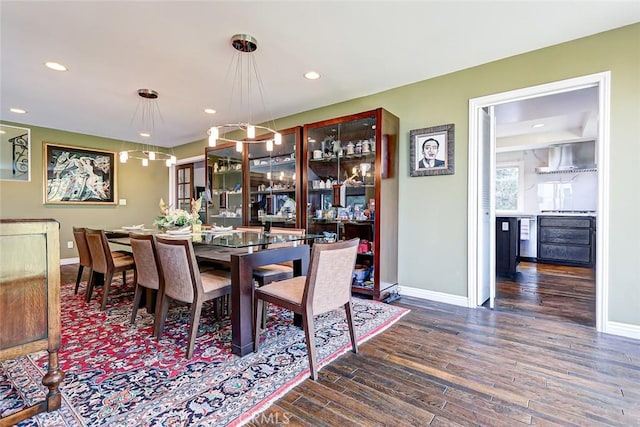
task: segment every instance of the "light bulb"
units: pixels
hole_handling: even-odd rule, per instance
[[[270,152],[273,151],[273,141],[271,140],[267,140],[266,143],[266,150]]]
[[[255,139],[255,127],[252,125],[248,125],[247,128],[247,138],[253,139],[254,137]]]
[[[274,140],[276,145],[281,145],[282,141],[282,135],[279,133],[277,131],[274,135]]]
[[[143,158],[142,161],[142,166],[146,167],[147,165],[148,167],[149,162],[147,158]]]
[[[216,127],[211,127],[209,131],[208,145],[215,148],[217,140],[219,136],[219,129]]]
[[[243,144],[242,141],[237,141],[236,144],[236,151],[238,152],[242,152],[243,150],[243,146],[242,148]]]
[[[149,151],[148,156],[150,161],[151,160],[156,160],[156,153],[153,151]]]

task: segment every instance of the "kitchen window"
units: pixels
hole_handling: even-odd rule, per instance
[[[523,162],[512,162],[510,163],[497,163],[496,168],[495,195],[495,200],[496,212],[509,213],[522,212],[524,204],[524,174],[523,170],[524,166]]]

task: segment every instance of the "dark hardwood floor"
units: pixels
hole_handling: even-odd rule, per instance
[[[495,309],[499,311],[510,311],[525,315],[537,317],[545,317],[578,324],[595,327],[595,270],[591,268],[519,262],[517,275],[512,279],[498,277],[496,281],[496,290]]]
[[[319,371],[319,381],[306,380],[277,401],[263,413],[255,416],[248,425],[363,426],[457,426],[503,426],[532,425],[583,426],[640,426],[640,341],[597,333],[593,327],[585,326],[591,301],[585,295],[583,303],[564,307],[559,297],[547,293],[547,286],[556,286],[568,294],[575,288],[578,295],[588,294],[588,272],[564,268],[522,269],[521,286],[501,281],[498,287],[499,303],[496,310],[465,308],[406,297],[392,303],[412,310],[388,330],[361,345],[359,354],[347,353]],[[76,266],[63,266],[63,284],[75,280]],[[535,288],[525,277],[536,275],[542,279]]]

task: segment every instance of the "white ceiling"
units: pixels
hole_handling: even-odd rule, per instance
[[[594,86],[577,90],[502,104],[495,107],[496,127],[496,150],[501,151],[511,151],[540,148],[560,143],[593,141],[597,139],[598,123],[598,88]]]
[[[640,1],[410,1],[196,1],[101,1],[0,1],[0,119],[129,141],[148,142],[137,135],[142,122],[137,111],[139,87],[158,90],[162,120],[156,117],[151,144],[169,147],[203,139],[209,125],[247,120],[246,108],[235,108],[227,89],[233,81],[227,70],[235,53],[229,42],[231,35],[249,32],[260,44],[255,56],[265,91],[265,111],[256,95],[253,99],[253,121],[258,122],[344,101],[640,21]],[[60,74],[43,67],[45,61],[63,62],[70,70]],[[301,75],[312,68],[323,75],[318,81],[306,81]],[[25,108],[29,114],[19,115],[8,112],[9,107]],[[219,110],[215,116],[205,115],[205,106]]]

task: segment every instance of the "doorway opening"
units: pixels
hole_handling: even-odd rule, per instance
[[[608,180],[610,72],[590,75],[487,96],[470,100],[469,111],[469,206],[468,218],[469,240],[468,268],[469,274],[468,303],[469,307],[477,307],[488,301],[488,305],[493,309],[496,292],[496,205],[495,201],[496,191],[496,110],[507,104],[592,88],[597,89],[597,118],[595,122],[597,174],[597,194],[595,238],[595,326],[598,331],[602,331],[607,314],[606,298],[608,294],[607,285],[604,279],[608,274],[608,204],[609,184]]]

